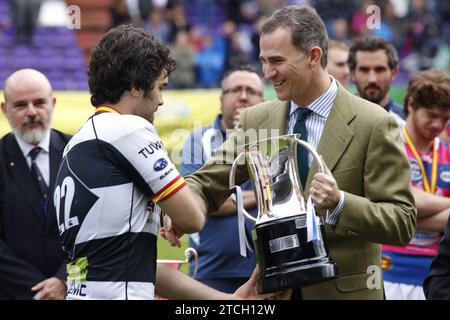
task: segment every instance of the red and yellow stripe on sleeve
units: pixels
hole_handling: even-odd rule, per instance
[[[165,200],[169,198],[179,190],[184,187],[186,184],[184,178],[180,175],[174,179],[169,183],[162,189],[157,193],[151,197],[151,200],[156,204],[157,202]]]

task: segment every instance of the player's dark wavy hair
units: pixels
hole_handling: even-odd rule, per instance
[[[404,101],[404,109],[405,115],[409,115],[408,102],[412,98],[412,108],[416,110],[420,108],[424,108],[428,109],[437,108],[445,110],[450,110],[450,74],[448,71],[432,69],[416,72],[409,82],[406,95]]]
[[[155,82],[164,70],[169,75],[175,68],[176,64],[174,59],[170,55],[168,48],[161,44],[157,39],[142,28],[133,27],[132,25],[121,25],[108,31],[102,38],[97,46],[92,50],[92,54],[88,72],[90,93],[92,106],[96,106],[109,103],[113,104],[118,102],[125,91],[131,90],[132,88],[144,90],[145,95],[154,88]]]

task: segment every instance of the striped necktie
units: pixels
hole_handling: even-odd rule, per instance
[[[46,206],[47,208],[48,196],[48,186],[47,186],[42,174],[37,165],[36,160],[36,159],[38,155],[42,149],[41,147],[34,147],[29,153],[29,155],[31,159],[31,173],[40,193],[41,198],[43,207],[44,208],[44,212],[47,213]]]

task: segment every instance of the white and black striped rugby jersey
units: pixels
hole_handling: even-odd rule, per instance
[[[68,274],[68,299],[153,299],[156,268],[156,242],[159,229],[160,216],[155,207],[155,203],[169,198],[186,184],[171,161],[153,125],[141,117],[130,115],[120,115],[110,107],[98,107],[95,115],[85,123],[67,144],[59,170],[54,193],[54,201],[59,229],[63,246],[69,255]]]

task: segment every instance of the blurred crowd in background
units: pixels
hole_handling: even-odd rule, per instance
[[[203,87],[216,87],[224,72],[235,66],[245,63],[254,64],[260,71],[259,60],[259,30],[265,20],[275,9],[291,4],[309,4],[316,8],[326,24],[330,38],[351,44],[352,39],[369,34],[385,38],[396,46],[402,63],[401,68],[405,76],[398,79],[406,79],[415,71],[432,67],[447,69],[450,56],[450,2],[433,0],[402,0],[398,1],[382,0],[224,0],[213,1],[203,0],[152,0],[117,1],[114,10],[114,25],[130,21],[145,28],[171,47],[173,54],[179,65],[173,84],[176,88]],[[367,27],[367,19],[375,13],[370,9],[375,4],[380,10],[381,23],[378,28],[371,30]]]
[[[330,38],[350,44],[353,39],[368,34],[382,37],[393,43],[398,50],[401,63],[397,82],[404,84],[415,71],[431,68],[449,69],[450,47],[450,1],[432,0],[254,0],[110,0],[111,27],[123,23],[131,23],[143,27],[171,47],[173,55],[179,64],[170,86],[175,89],[194,88],[211,88],[220,86],[219,82],[226,70],[243,63],[253,64],[260,71],[259,52],[259,30],[266,18],[276,9],[291,4],[309,4],[314,6],[325,22]],[[82,52],[77,48],[73,30],[62,28],[58,30],[38,27],[31,36],[38,17],[39,5],[44,0],[0,0],[0,81],[15,68],[34,67],[46,72],[56,89],[87,90],[87,85]],[[375,19],[373,5],[378,6],[381,20],[379,25],[373,29],[368,28],[367,21]],[[87,14],[81,6],[81,19]],[[32,49],[27,48],[27,44],[34,45]],[[64,1],[69,6],[72,1]],[[47,67],[49,63],[56,68]]]

